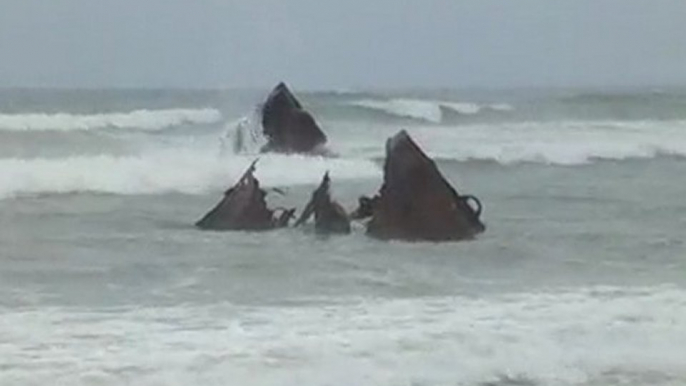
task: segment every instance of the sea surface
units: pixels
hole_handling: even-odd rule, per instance
[[[328,135],[333,158],[258,154],[256,109],[270,90],[0,90],[0,385],[5,386],[523,386],[657,386],[686,384],[686,89],[574,90],[392,90],[308,92],[294,88]],[[258,156],[257,175],[263,186],[282,188],[287,194],[269,193],[269,205],[303,207],[324,173],[330,170],[335,198],[352,211],[359,195],[375,193],[381,184],[385,140],[402,128],[408,130],[459,192],[481,198],[487,231],[473,241],[457,243],[382,242],[366,237],[363,223],[354,224],[353,235],[321,238],[309,227],[260,233],[199,231],[193,227]]]

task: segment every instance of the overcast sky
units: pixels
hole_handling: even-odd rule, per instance
[[[116,87],[266,87],[283,78],[301,88],[420,87],[469,87],[686,85],[686,0],[292,0],[0,0],[0,86]]]

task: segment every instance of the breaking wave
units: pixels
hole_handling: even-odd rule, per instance
[[[474,115],[485,110],[498,111],[511,111],[515,109],[509,104],[485,104],[465,103],[445,101],[435,101],[399,98],[387,100],[366,99],[349,102],[350,105],[380,111],[394,116],[419,120],[435,123],[442,123],[445,111],[451,111],[458,114],[467,115]]]
[[[88,115],[84,114],[57,113],[53,114],[37,113],[11,114],[0,114],[0,131],[65,131],[103,129],[108,127],[147,130],[157,130],[189,123],[194,124],[210,124],[220,122],[223,116],[218,110],[209,108],[203,109],[191,109],[137,110],[126,112],[92,114]]]
[[[561,122],[535,122],[467,125],[461,126],[434,126],[414,127],[407,130],[429,155],[438,159],[459,161],[480,160],[494,161],[503,164],[513,164],[527,162],[557,165],[579,165],[591,163],[597,160],[647,159],[662,156],[686,157],[686,121],[565,121]],[[354,154],[359,157],[384,158],[384,139],[395,133],[394,129],[372,134],[377,137],[369,140],[378,145],[358,151],[359,143],[344,144],[342,154]]]
[[[224,189],[240,177],[256,156],[218,156],[207,152],[179,149],[172,149],[135,156],[118,156],[110,155],[70,157],[66,158],[0,159],[0,198],[9,198],[24,195],[56,193],[90,192],[132,195],[139,194],[158,194],[175,192],[197,194]],[[261,155],[256,174],[264,186],[281,186],[317,183],[328,169],[338,179],[377,178],[380,174],[380,169],[374,162],[365,160],[351,160],[314,157],[275,155]]]
[[[229,151],[235,154],[257,154],[262,147],[267,143],[267,138],[262,134],[262,129],[259,110],[257,109],[251,114],[232,122],[228,122],[225,126],[224,131],[220,138],[221,151],[223,155]]]
[[[682,289],[667,286],[640,288],[597,287],[575,291],[509,295],[495,298],[422,298],[405,300],[363,299],[316,307],[245,307],[228,304],[141,308],[89,309],[49,307],[3,312],[4,342],[0,349],[6,364],[0,375],[1,384],[138,385],[332,385],[440,385],[491,386],[538,385],[582,386],[603,385],[683,385],[686,380],[686,326],[686,292]]]
[[[459,153],[458,159],[484,159],[506,164],[521,162],[532,162],[561,165],[574,165],[585,164],[598,160],[620,160],[642,158],[654,158],[660,156],[686,156],[686,121],[663,122],[659,121],[625,122],[608,122],[604,121],[588,122],[567,121],[552,123],[529,123],[502,125],[490,125],[486,127],[479,125],[457,129],[446,137],[427,138],[438,155],[452,157]]]

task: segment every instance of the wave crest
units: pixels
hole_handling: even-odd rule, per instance
[[[198,124],[210,124],[219,122],[222,118],[222,114],[218,110],[210,108],[202,109],[180,109],[148,110],[144,109],[125,112],[94,114],[81,114],[59,113],[52,114],[38,113],[12,114],[0,114],[0,131],[67,131],[101,129],[110,127],[146,130],[158,130],[187,123]]]
[[[513,164],[527,162],[557,165],[581,165],[600,160],[650,159],[662,156],[686,157],[686,121],[563,121],[559,122],[531,122],[465,125],[461,126],[433,126],[413,127],[408,130],[421,147],[432,157],[449,161],[462,161],[477,160],[494,161],[501,164]],[[383,142],[394,132],[387,130],[375,134],[373,145],[360,150],[358,141],[342,147],[342,154],[352,154],[358,157],[382,159],[385,153]]]
[[[33,194],[87,192],[133,195],[140,194],[158,194],[175,192],[191,194],[199,194],[223,189],[232,184],[242,175],[254,156],[232,156],[222,157],[197,151],[169,149],[138,156],[80,156],[52,159],[0,159],[0,199]],[[375,178],[381,175],[379,168],[373,161],[336,159],[316,157],[273,155],[262,155],[256,173],[263,186],[278,186],[317,183],[327,169],[338,179]]]
[[[387,100],[366,99],[349,102],[350,105],[383,112],[394,116],[421,120],[433,123],[442,123],[444,116],[444,111],[450,111],[458,114],[467,115],[474,115],[486,110],[499,111],[505,112],[514,110],[514,107],[508,104],[486,104],[482,105],[474,103],[426,100],[414,99],[399,98]]]

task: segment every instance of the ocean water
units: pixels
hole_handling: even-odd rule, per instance
[[[375,193],[381,183],[384,140],[402,128],[408,130],[460,192],[478,195],[483,203],[487,231],[474,241],[458,243],[381,242],[365,237],[363,224],[355,224],[352,236],[320,238],[309,228],[260,233],[199,231],[191,225],[209,210],[255,157],[259,143],[249,141],[237,155],[232,148],[238,121],[254,122],[254,110],[268,90],[225,91],[139,90],[0,90],[0,385],[138,386],[239,385],[479,386],[686,385],[686,184],[686,92],[682,90],[517,90],[501,91],[409,90],[351,92],[301,92],[294,90],[327,133],[336,158],[260,155],[257,174],[264,186],[283,188],[287,195],[269,194],[270,205],[302,207],[325,171],[330,170],[336,199],[352,211],[359,195]]]

